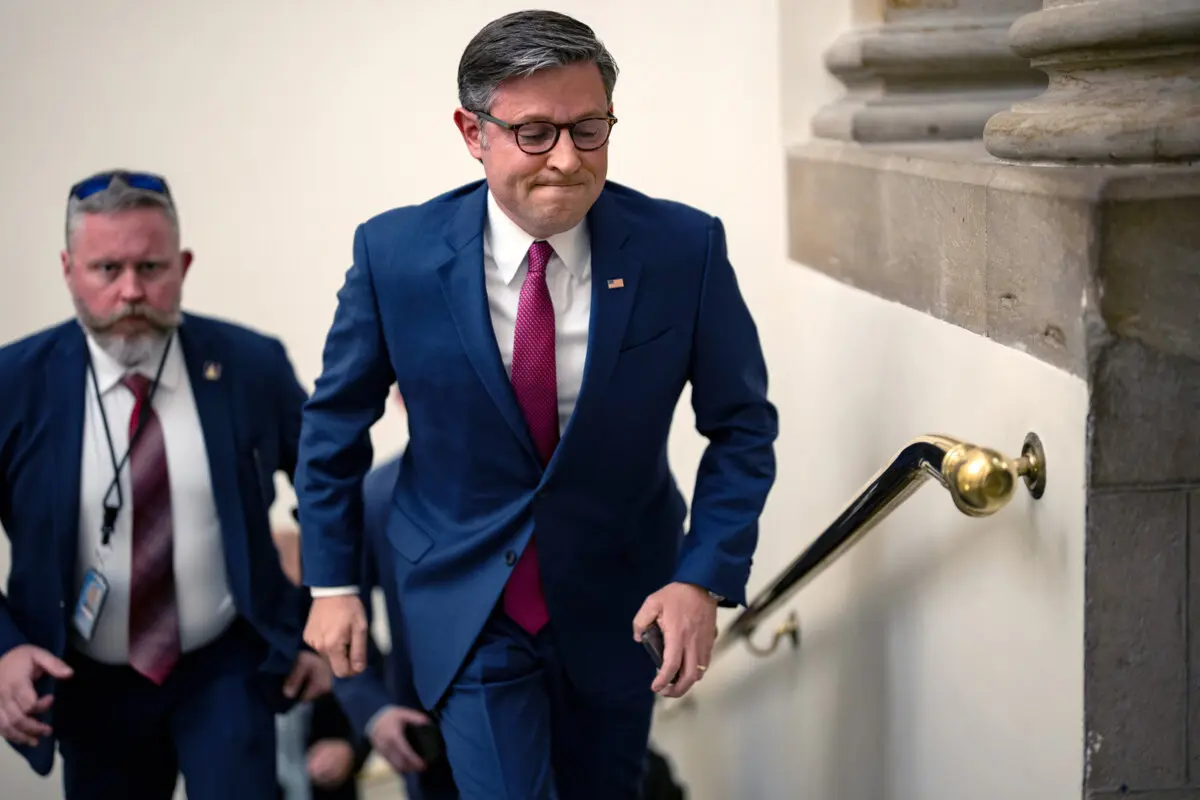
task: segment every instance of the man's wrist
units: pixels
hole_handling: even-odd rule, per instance
[[[687,585],[691,586],[705,593],[708,598],[716,604],[718,605],[725,600],[725,597],[701,585],[693,583],[688,583]]]
[[[399,707],[393,704],[388,704],[381,707],[373,714],[369,718],[365,726],[365,733],[368,739],[373,737],[376,726],[383,715],[392,709]]]

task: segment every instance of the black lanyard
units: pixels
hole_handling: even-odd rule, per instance
[[[109,545],[118,514],[123,506],[124,500],[119,476],[142,432],[153,402],[172,343],[173,336],[169,336],[167,340],[149,392],[139,411],[137,423],[124,456],[118,461],[104,404],[103,398],[89,348],[88,353],[88,365],[97,402],[100,412],[114,474],[111,482],[103,497],[104,515],[102,526],[102,543],[105,548]],[[116,504],[112,504],[109,499],[116,493]]]

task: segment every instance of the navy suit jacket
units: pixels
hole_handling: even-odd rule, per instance
[[[392,547],[401,612],[411,641],[415,684],[424,707],[435,708],[500,597],[517,557],[536,527],[540,570],[556,645],[573,684],[587,692],[622,690],[653,677],[653,664],[632,638],[631,620],[647,596],[673,580],[693,583],[742,604],[762,509],[775,473],[776,411],[767,399],[767,374],[754,322],[740,294],[719,220],[684,205],[656,200],[609,181],[587,216],[592,252],[592,308],[584,376],[577,405],[548,467],[541,466],[499,354],[485,291],[482,239],[486,213],[486,184],[477,181],[418,206],[393,209],[360,225],[324,353],[324,370],[304,411],[297,484],[308,586],[358,585],[360,579],[363,526],[361,484],[373,458],[368,430],[382,414],[392,382],[397,383],[407,408],[410,438],[394,490],[386,534]],[[689,534],[684,536],[685,503],[667,464],[668,433],[683,389],[689,382],[698,430],[710,440],[696,476]]]
[[[269,655],[262,667],[265,673],[284,675],[290,671],[299,650],[308,606],[307,592],[292,586],[284,575],[270,533],[268,511],[275,497],[273,474],[280,469],[292,476],[296,463],[301,411],[306,395],[280,342],[233,324],[187,314],[178,333],[205,440],[215,501],[221,526],[228,579],[236,607],[267,644]],[[0,405],[0,521],[10,541],[12,565],[6,594],[0,593],[0,656],[21,644],[33,644],[62,657],[68,646],[78,544],[80,484],[88,348],[82,328],[72,320],[0,348],[0,386],[4,386],[4,401]],[[53,764],[54,738],[46,737],[34,748],[17,747],[39,774],[47,775]],[[47,677],[37,685],[39,694],[54,692],[54,681]],[[216,380],[205,377],[205,364],[220,364]]]

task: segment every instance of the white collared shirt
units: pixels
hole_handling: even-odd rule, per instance
[[[565,428],[579,396],[586,357],[591,305],[591,261],[590,240],[585,220],[572,229],[547,239],[554,252],[546,268],[546,279],[555,314],[556,364],[560,434]],[[506,373],[511,371],[515,326],[521,290],[528,271],[528,251],[535,238],[524,231],[505,214],[489,190],[487,197],[487,219],[483,239],[485,281],[492,324]]]
[[[204,435],[177,334],[172,340],[153,401],[164,435],[171,493],[176,594],[182,649],[186,653],[209,643],[225,631],[236,615],[226,573],[220,523],[213,494]],[[101,552],[104,495],[113,478],[112,459],[94,387],[98,386],[118,462],[128,449],[130,419],[134,405],[133,393],[120,382],[127,369],[109,355],[89,335],[88,346],[97,382],[87,375],[80,489],[76,598],[88,569],[99,568],[110,588],[90,643],[73,633],[74,646],[92,659],[111,664],[127,663],[133,498],[128,461],[121,471],[122,508],[118,514],[109,548]],[[161,347],[136,370],[153,380],[158,369],[162,351]],[[109,501],[117,502],[115,491]]]
[[[556,364],[560,434],[565,430],[579,397],[586,359],[591,307],[591,254],[589,233],[585,219],[571,230],[547,238],[554,252],[546,268],[546,279],[555,314]],[[506,373],[511,373],[515,327],[521,291],[528,269],[528,251],[535,238],[523,230],[504,213],[489,190],[487,196],[487,215],[483,235],[483,258],[486,289],[491,322]],[[355,587],[316,587],[311,589],[312,597],[356,593]]]

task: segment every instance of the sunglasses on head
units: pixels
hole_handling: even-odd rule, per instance
[[[79,182],[71,188],[69,197],[79,200],[83,200],[99,192],[106,190],[117,177],[124,183],[131,188],[153,192],[170,198],[170,192],[166,181],[163,177],[149,173],[135,172],[119,170],[94,175]]]

